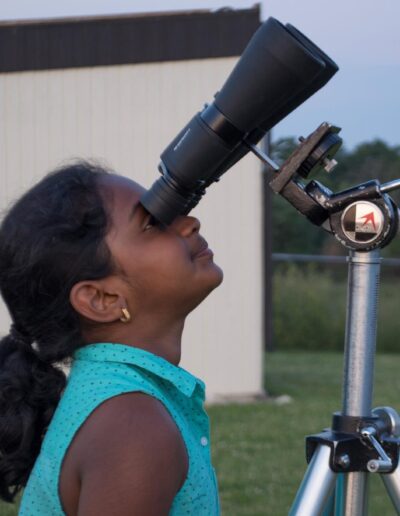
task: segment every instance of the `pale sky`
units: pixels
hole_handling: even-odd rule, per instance
[[[263,19],[273,16],[284,22],[290,22],[303,32],[335,60],[340,68],[338,73],[323,90],[315,95],[277,126],[274,130],[273,137],[306,135],[316,128],[320,122],[326,120],[342,127],[342,135],[348,148],[362,141],[380,138],[393,145],[400,145],[400,31],[398,27],[400,16],[400,0],[338,0],[334,2],[323,0],[265,0],[261,2]],[[0,0],[0,20],[143,12],[200,9],[216,9],[226,6],[237,8],[251,7],[255,2],[243,0],[205,0],[172,0],[167,2],[158,0]]]

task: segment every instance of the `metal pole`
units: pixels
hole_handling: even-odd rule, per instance
[[[269,187],[269,183],[271,179],[271,174],[267,167],[263,164],[262,176],[263,190],[263,269],[264,287],[263,291],[264,295],[263,302],[263,333],[265,350],[270,351],[275,351],[275,344],[273,334],[273,279],[272,246],[272,191]],[[271,130],[265,136],[261,143],[263,151],[268,155],[271,150]]]
[[[344,516],[367,516],[368,510],[368,498],[367,494],[368,482],[368,473],[362,472],[355,473],[349,473],[345,475],[344,498]]]
[[[344,383],[343,394],[343,415],[356,416],[370,416],[372,407],[374,360],[376,341],[378,294],[380,269],[380,251],[379,249],[366,253],[350,251],[349,258],[348,297],[345,343]],[[367,516],[367,473],[358,472],[346,474],[345,481],[344,512],[346,516]]]
[[[398,515],[400,512],[400,463],[392,474],[384,474],[380,475],[383,482],[395,509]]]
[[[313,455],[288,516],[320,516],[325,506],[334,487],[335,479],[335,473],[330,469],[329,460],[331,451],[329,447],[324,445],[319,445]]]

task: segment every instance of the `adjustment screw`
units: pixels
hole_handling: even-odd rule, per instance
[[[377,460],[370,460],[367,464],[367,468],[369,472],[374,473],[379,472],[379,461]]]
[[[335,159],[331,159],[325,158],[322,162],[324,168],[326,172],[330,173],[336,166],[338,163]]]
[[[340,456],[339,456],[336,462],[337,464],[338,465],[344,469],[347,469],[350,465],[350,456],[349,458],[348,454],[344,454]]]

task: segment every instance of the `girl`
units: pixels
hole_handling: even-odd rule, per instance
[[[48,175],[21,198],[7,214],[0,229],[0,290],[13,322],[9,334],[0,341],[0,496],[11,503],[21,487],[25,486],[19,514],[23,516],[106,516],[219,515],[219,506],[215,474],[210,461],[208,418],[203,409],[204,384],[179,366],[184,319],[222,280],[222,271],[213,263],[213,254],[199,232],[200,222],[192,216],[180,216],[168,227],[159,226],[139,203],[144,189],[134,182],[87,163],[77,163]],[[60,365],[71,361],[71,371],[67,381]]]

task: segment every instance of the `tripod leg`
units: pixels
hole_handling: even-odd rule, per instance
[[[381,474],[381,478],[383,482],[391,500],[396,510],[397,514],[400,514],[400,463],[392,474]]]
[[[326,504],[322,513],[321,512],[321,516],[335,516],[335,490],[334,488]]]
[[[315,451],[312,458],[289,513],[290,516],[318,516],[322,513],[332,491],[335,483],[335,478],[336,474],[330,469],[329,460],[331,451],[329,447],[324,445],[319,445]]]
[[[336,478],[335,495],[335,507],[334,516],[342,516],[344,513],[344,503],[345,481],[345,475],[342,473],[338,474]]]
[[[342,516],[345,514],[344,509],[345,482],[345,474],[340,473],[336,475],[336,480],[335,487],[328,501],[322,514],[322,516]]]

